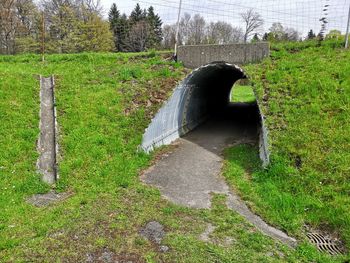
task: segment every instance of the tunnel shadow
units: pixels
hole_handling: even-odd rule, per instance
[[[233,145],[244,144],[258,145],[259,139],[259,132],[261,128],[259,109],[257,103],[241,103],[238,102],[234,103],[227,103],[226,107],[221,108],[218,110],[211,112],[206,121],[205,121],[197,127],[182,137],[183,139],[191,142],[217,155],[221,155],[224,149]]]
[[[196,123],[196,120],[202,120],[194,129],[190,129],[182,138],[198,145],[216,154],[221,154],[224,148],[229,147],[230,145],[246,143],[253,144],[258,144],[259,138],[259,132],[261,128],[261,118],[258,105],[254,94],[251,87],[250,87],[253,98],[252,102],[232,102],[231,100],[235,95],[235,91],[245,91],[241,88],[248,87],[249,81],[246,75],[239,68],[220,63],[216,63],[214,67],[198,72],[195,77],[189,83],[194,87],[190,97],[189,104],[185,116],[189,123]],[[205,116],[203,119],[199,116]],[[237,92],[237,99],[239,97]]]

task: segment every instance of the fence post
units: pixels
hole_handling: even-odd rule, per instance
[[[180,0],[179,3],[178,15],[177,20],[177,24],[175,40],[174,57],[176,61],[177,59],[177,50],[179,35],[180,18],[182,5],[182,0]]]
[[[349,42],[349,36],[350,20],[350,4],[349,6],[349,10],[348,17],[347,28],[345,38],[346,38],[345,47],[346,48],[348,48]]]
[[[45,60],[45,22],[44,11],[42,11],[42,19],[41,24],[42,28],[41,41],[41,48],[42,62],[46,61]]]

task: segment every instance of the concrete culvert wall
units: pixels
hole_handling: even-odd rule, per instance
[[[231,64],[236,64],[241,65],[249,63],[259,62],[270,54],[270,47],[268,42],[256,42],[258,43],[234,44],[223,44],[197,45],[191,45],[179,46],[177,54],[178,56],[178,60],[182,62],[186,68],[196,68],[202,65],[208,64],[213,61],[225,61]]]
[[[240,79],[247,78],[241,67],[223,62],[214,62],[196,69],[181,82],[175,89],[172,95],[156,115],[145,132],[141,147],[144,151],[148,152],[159,146],[169,144],[180,137],[192,130],[205,121],[211,116],[224,111],[230,103],[230,94],[234,83]],[[263,161],[265,166],[268,162],[267,139],[266,129],[262,127],[260,138],[260,156]],[[261,117],[261,123],[264,123]]]

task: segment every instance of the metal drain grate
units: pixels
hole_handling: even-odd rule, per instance
[[[342,254],[343,252],[342,250],[337,243],[337,242],[328,238],[323,236],[323,235],[316,233],[307,233],[307,236],[312,243],[316,245],[319,250],[322,251],[330,253],[332,255]]]

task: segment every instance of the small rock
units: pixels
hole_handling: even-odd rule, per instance
[[[284,258],[285,256],[283,252],[279,251],[277,251],[277,255],[281,258]]]
[[[274,255],[273,252],[268,252],[267,251],[266,256],[271,257],[275,256]]]
[[[94,256],[92,254],[88,253],[86,256],[86,263],[93,263],[94,261]]]
[[[225,237],[224,241],[224,245],[227,246],[231,246],[235,241],[235,239],[231,237]]]
[[[164,245],[162,245],[162,247],[161,245],[159,249],[160,251],[160,252],[164,253],[168,251],[169,249],[169,247]]]
[[[27,202],[35,206],[39,207],[43,207],[51,204],[57,202],[62,201],[68,198],[73,194],[69,192],[65,193],[57,193],[53,191],[51,191],[45,194],[38,194],[34,195],[27,199]]]
[[[98,259],[101,260],[102,260],[102,262],[110,263],[113,262],[114,254],[114,253],[108,250],[105,250],[102,254],[100,258]]]
[[[159,245],[164,237],[165,235],[164,228],[159,222],[155,221],[150,221],[145,227],[140,230],[140,235],[144,237],[150,241],[155,243]]]
[[[214,231],[216,227],[209,223],[208,222],[206,230],[200,235],[199,239],[205,242],[210,242],[210,236]]]

